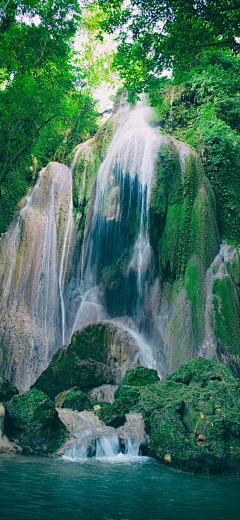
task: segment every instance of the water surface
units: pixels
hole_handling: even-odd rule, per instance
[[[190,475],[174,471],[159,464],[153,460],[144,458],[134,462],[112,464],[91,459],[83,463],[49,459],[44,457],[1,454],[0,459],[0,518],[11,520],[126,520],[234,520],[240,519],[240,478],[221,476]]]

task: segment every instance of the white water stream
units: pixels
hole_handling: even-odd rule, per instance
[[[105,320],[109,321],[110,317],[106,309],[103,290],[99,282],[99,257],[118,247],[121,236],[116,231],[108,238],[109,227],[114,221],[119,227],[124,220],[130,221],[133,208],[134,187],[137,181],[137,210],[139,214],[139,222],[127,267],[127,277],[131,272],[136,273],[137,304],[135,312],[139,315],[144,316],[143,301],[145,292],[143,276],[151,266],[152,254],[149,238],[149,214],[150,196],[157,153],[161,144],[167,142],[165,137],[160,135],[159,131],[148,124],[148,120],[152,117],[152,110],[146,103],[145,99],[141,99],[133,109],[128,103],[124,103],[118,114],[119,120],[119,126],[108,149],[106,156],[99,169],[97,181],[96,195],[91,218],[91,227],[82,254],[82,267],[80,287],[82,299],[73,326],[72,333],[90,323]],[[151,349],[140,335],[121,324],[121,326],[133,336],[139,347],[143,364],[151,368],[155,368],[155,362],[151,353]],[[127,180],[130,184],[127,214],[121,196],[121,192]],[[106,249],[100,253],[103,236],[106,236]]]

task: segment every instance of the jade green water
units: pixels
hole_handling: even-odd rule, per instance
[[[123,464],[112,464],[90,460],[84,463],[71,462],[40,457],[2,454],[0,458],[0,518],[11,520],[95,520],[233,520],[240,519],[240,480],[236,477],[220,476],[190,475],[176,472],[161,465],[151,459],[142,458],[142,461]]]

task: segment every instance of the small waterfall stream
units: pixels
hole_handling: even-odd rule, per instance
[[[142,443],[146,442],[146,435],[144,431],[143,420],[141,414],[127,414],[125,425],[117,429],[105,425],[94,413],[86,411],[80,412],[67,409],[58,409],[58,413],[61,419],[67,427],[70,433],[70,438],[60,450],[59,454],[64,459],[72,462],[79,461],[83,462],[91,458],[104,462],[129,462],[142,460],[140,449]]]

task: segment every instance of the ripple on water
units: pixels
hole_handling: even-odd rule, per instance
[[[81,464],[41,457],[10,455],[1,454],[0,459],[0,476],[1,480],[0,493],[0,518],[11,520],[80,520],[186,520],[238,520],[240,501],[240,480],[234,477],[195,475],[189,475],[173,471],[149,459],[139,463],[125,459],[127,463],[116,464],[89,459]],[[125,460],[122,454],[118,460]]]

